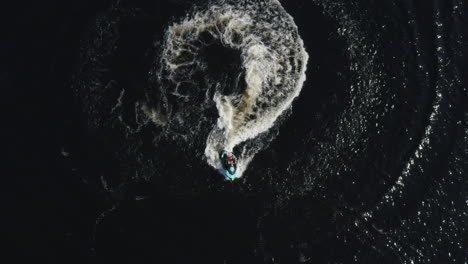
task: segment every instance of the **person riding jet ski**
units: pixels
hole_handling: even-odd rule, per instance
[[[222,152],[220,156],[224,170],[224,175],[230,179],[234,179],[238,177],[237,166],[237,157],[231,152],[225,151],[223,152]]]

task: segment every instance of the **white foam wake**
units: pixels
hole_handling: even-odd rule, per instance
[[[207,34],[215,41],[226,47],[240,51],[246,86],[244,91],[226,95],[217,90],[212,98],[205,99],[215,101],[219,116],[217,123],[212,129],[206,141],[205,157],[208,163],[216,169],[221,168],[219,153],[224,150],[232,151],[236,146],[240,147],[238,169],[241,176],[259,149],[246,149],[247,145],[241,146],[240,144],[267,131],[273,126],[275,121],[290,105],[299,94],[303,85],[308,57],[293,19],[276,0],[270,1],[221,1],[212,3],[207,10],[196,10],[182,21],[169,27],[166,35],[162,61],[169,80],[176,84],[174,90],[168,92],[190,101],[177,89],[182,82],[189,82],[195,72],[204,68],[203,61],[199,59],[201,49],[210,45],[205,43]]]

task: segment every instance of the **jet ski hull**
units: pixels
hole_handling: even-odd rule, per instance
[[[236,157],[232,152],[225,151],[220,154],[220,156],[221,162],[223,166],[223,168],[221,171],[224,176],[231,180],[238,178],[238,174],[236,162],[237,162],[237,158]]]
[[[231,172],[227,170],[224,170],[224,175],[231,180],[236,179],[238,176],[238,172],[236,169],[232,175]]]

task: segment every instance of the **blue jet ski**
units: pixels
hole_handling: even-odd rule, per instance
[[[237,160],[236,156],[231,152],[225,151],[221,153],[220,158],[223,166],[223,170],[222,171],[227,178],[231,180],[235,179],[238,177],[237,164]]]

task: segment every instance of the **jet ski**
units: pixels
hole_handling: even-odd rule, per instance
[[[238,177],[237,164],[237,157],[231,152],[225,151],[220,154],[220,157],[223,167],[222,173],[229,179],[232,180],[237,178]]]

